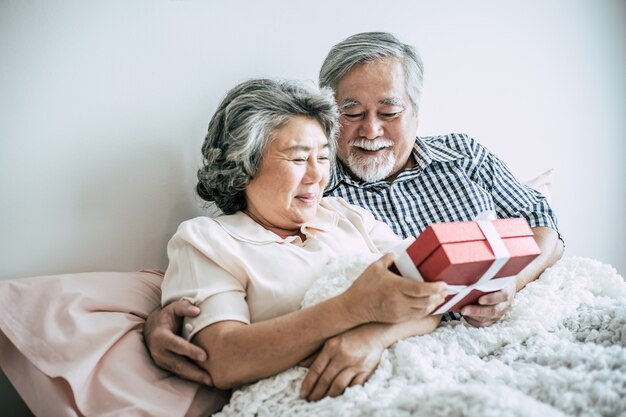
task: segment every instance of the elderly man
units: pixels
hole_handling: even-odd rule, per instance
[[[470,220],[484,210],[494,210],[499,217],[524,217],[530,224],[542,254],[518,275],[507,288],[481,297],[477,304],[464,307],[460,313],[473,326],[486,326],[498,320],[510,306],[515,294],[561,257],[563,250],[555,216],[542,194],[519,183],[499,159],[470,137],[460,134],[417,138],[419,100],[423,76],[423,65],[415,49],[387,33],[362,33],[350,37],[333,47],[323,64],[320,73],[320,85],[332,87],[341,112],[341,132],[338,145],[339,160],[326,191],[327,195],[340,196],[371,211],[377,219],[386,222],[399,236],[416,236],[430,224],[436,222]],[[302,385],[302,395],[312,399],[341,393],[346,387],[363,381],[375,368],[385,346],[374,343],[365,335],[351,333],[328,340],[320,352],[305,363],[310,370]],[[210,383],[210,377],[186,358],[203,361],[206,353],[175,335],[180,329],[182,317],[198,315],[199,310],[182,300],[152,313],[144,328],[146,340],[155,362],[160,366],[189,379]]]

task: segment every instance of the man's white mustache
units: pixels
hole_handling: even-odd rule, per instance
[[[374,140],[366,139],[354,139],[350,141],[350,146],[355,147],[361,148],[365,150],[373,151],[393,146],[394,142],[390,140],[384,139],[372,139]]]

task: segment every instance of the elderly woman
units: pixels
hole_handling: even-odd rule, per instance
[[[260,79],[244,82],[229,92],[212,118],[203,147],[204,165],[198,172],[197,193],[206,201],[215,203],[225,214],[215,218],[199,217],[182,223],[168,245],[169,266],[162,284],[162,303],[167,304],[183,298],[198,306],[202,312],[196,318],[187,318],[183,327],[183,336],[208,352],[208,359],[199,363],[212,377],[214,385],[220,388],[231,388],[279,373],[313,355],[329,338],[354,331],[386,347],[400,338],[430,332],[438,325],[439,317],[427,316],[445,297],[445,285],[441,283],[418,283],[396,276],[388,270],[394,256],[386,254],[369,266],[343,294],[308,308],[299,309],[301,300],[323,266],[340,256],[362,253],[384,253],[400,241],[385,224],[375,220],[371,214],[338,198],[321,198],[334,157],[337,110],[330,90],[319,90],[299,84]],[[326,372],[311,377],[301,393],[314,399],[327,395],[339,395],[347,386],[363,383],[370,374],[358,369],[333,369],[330,357]]]

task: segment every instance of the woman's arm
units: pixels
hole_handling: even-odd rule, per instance
[[[208,352],[208,360],[199,364],[209,372],[217,388],[230,388],[276,374],[296,364],[317,350],[329,338],[365,323],[374,322],[396,323],[426,316],[443,301],[446,292],[444,283],[419,283],[402,278],[390,272],[388,268],[393,261],[393,255],[388,254],[369,266],[346,292],[316,305],[269,320],[248,325],[239,322],[229,321],[215,323],[198,332],[192,341]]]
[[[232,321],[223,321],[210,325],[197,333],[192,342],[203,348],[209,353],[207,360],[199,364],[211,374],[215,386],[222,389],[231,388],[276,374],[294,365],[316,350],[327,338],[359,324],[344,308],[339,297],[326,302],[273,319],[248,325],[240,322]]]
[[[425,317],[406,321],[394,324],[374,323],[364,325],[370,328],[370,337],[379,339],[385,349],[399,340],[414,336],[423,335],[431,332],[437,328],[441,321],[442,315],[433,315]]]
[[[383,351],[397,341],[408,337],[426,334],[434,330],[440,323],[441,315],[435,315],[395,324],[369,323],[347,331],[326,341],[321,351],[305,364],[310,367],[301,387],[300,395],[314,401],[318,400],[326,396],[334,397],[342,394],[345,389],[350,386],[363,384],[371,375],[378,365]]]

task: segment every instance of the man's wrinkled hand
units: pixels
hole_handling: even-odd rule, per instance
[[[212,381],[209,374],[192,361],[203,362],[207,360],[207,355],[204,350],[179,336],[184,318],[197,316],[200,312],[199,308],[184,300],[179,300],[159,309],[154,310],[148,317],[143,326],[144,339],[152,358],[156,365],[163,369],[173,373],[182,378],[212,386]]]
[[[319,353],[302,362],[301,365],[308,366],[309,370],[303,381],[300,393],[301,397],[315,401],[327,396],[334,397],[342,394],[347,387],[364,384],[377,367],[384,349],[383,343],[368,333],[367,328],[363,326],[351,330],[327,340]]]
[[[498,321],[511,307],[516,291],[516,285],[515,280],[511,280],[504,288],[498,291],[481,296],[478,300],[478,304],[467,305],[461,309],[461,313],[469,324],[475,327],[486,327]]]

